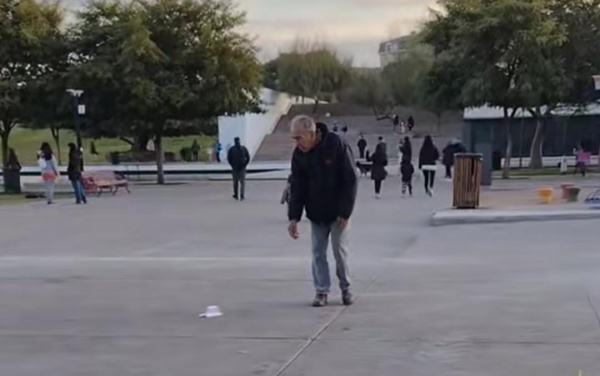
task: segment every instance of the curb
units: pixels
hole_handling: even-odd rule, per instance
[[[430,225],[436,227],[441,226],[490,223],[508,223],[550,221],[575,220],[600,219],[600,210],[585,209],[569,210],[489,210],[482,209],[478,210],[446,210],[434,213],[430,219]]]

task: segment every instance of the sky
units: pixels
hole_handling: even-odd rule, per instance
[[[428,18],[430,5],[434,5],[436,1],[426,0],[236,0],[240,7],[247,12],[247,20],[246,31],[256,37],[256,43],[261,49],[260,56],[262,61],[275,58],[280,50],[289,49],[296,39],[323,41],[331,45],[341,54],[346,57],[352,57],[354,66],[374,67],[379,65],[378,49],[379,43],[387,39],[407,34],[414,30]]]

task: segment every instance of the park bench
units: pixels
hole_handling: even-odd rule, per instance
[[[90,193],[94,193],[99,196],[106,190],[110,192],[114,196],[117,192],[119,188],[123,187],[130,194],[129,184],[128,180],[123,176],[111,171],[96,171],[94,172],[86,173],[83,177],[83,185],[86,192]]]

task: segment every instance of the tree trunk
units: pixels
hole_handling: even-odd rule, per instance
[[[154,140],[155,146],[156,155],[157,175],[157,184],[164,185],[165,183],[164,169],[163,154],[162,135],[157,135]]]
[[[51,133],[56,145],[57,153],[58,164],[61,165],[62,163],[61,155],[60,136],[60,129],[57,127],[50,127]]]
[[[8,161],[9,147],[8,143],[10,131],[10,127],[7,131],[6,128],[0,133],[1,142],[2,156],[2,165],[5,170],[9,162]]]
[[[315,98],[315,102],[313,108],[313,114],[316,114],[317,112],[318,107],[319,103],[319,99],[317,98]]]
[[[529,167],[533,169],[538,169],[543,167],[543,148],[545,125],[545,120],[540,115],[542,114],[536,113],[536,129],[532,143],[530,153],[530,163]]]
[[[502,174],[502,179],[509,179],[510,177],[511,162],[512,154],[512,146],[511,123],[511,118],[508,114],[508,109],[505,108],[504,111],[504,120],[503,118],[506,133],[507,141],[505,156],[505,161]]]

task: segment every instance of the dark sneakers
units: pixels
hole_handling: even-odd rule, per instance
[[[313,301],[312,306],[315,307],[323,307],[327,305],[328,303],[328,299],[326,294],[318,293],[317,293]]]
[[[315,307],[323,307],[327,305],[328,303],[328,298],[327,294],[317,293],[313,301],[312,306]],[[354,298],[352,294],[349,290],[345,290],[343,291],[342,292],[342,304],[346,306],[351,306],[354,302]]]
[[[348,306],[352,305],[354,302],[354,298],[352,294],[349,290],[346,290],[342,291],[342,301],[343,305]]]

